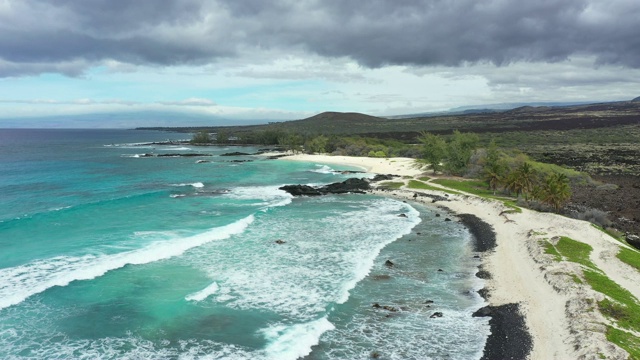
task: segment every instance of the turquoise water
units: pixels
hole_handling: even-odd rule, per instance
[[[349,168],[253,157],[219,157],[223,153],[236,151],[254,153],[256,148],[140,145],[151,141],[186,138],[184,134],[119,130],[0,130],[0,358],[173,359],[367,359],[376,351],[382,359],[479,359],[488,331],[487,321],[469,315],[483,304],[475,291],[483,285],[473,275],[476,264],[469,245],[470,235],[460,224],[435,217],[436,209],[370,195],[346,195],[295,199],[277,188],[285,183],[324,184],[348,178],[333,171]],[[212,157],[140,157],[146,154],[205,153]],[[371,307],[375,302],[401,309],[394,313]],[[444,318],[429,319],[433,311],[443,312]],[[388,258],[397,263],[392,269],[383,265]],[[235,159],[252,159],[238,164]]]

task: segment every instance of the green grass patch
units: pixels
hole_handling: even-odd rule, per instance
[[[424,176],[417,178],[422,181],[427,181],[431,180],[431,178],[427,176]]]
[[[561,237],[555,247],[558,252],[564,257],[568,260],[577,263],[581,264],[589,268],[594,269],[598,268],[593,264],[589,258],[589,255],[593,249],[590,245],[577,241],[567,237]]]
[[[501,201],[508,207],[512,209],[505,212],[506,213],[521,213],[522,209],[516,205],[516,201],[511,198],[507,198],[504,196],[497,195],[491,190],[489,190],[487,182],[479,180],[466,180],[438,179],[432,180],[432,182],[457,190],[463,191],[469,193],[485,198]]]
[[[385,189],[390,189],[394,190],[399,189],[403,186],[404,186],[404,182],[384,182],[380,184],[379,187]]]
[[[583,283],[582,279],[575,274],[570,274],[571,277],[574,282],[574,283],[579,284],[583,284]]]
[[[554,260],[559,262],[563,260],[562,256],[552,244],[546,240],[541,240],[540,243],[544,248],[545,253],[553,256]]]
[[[586,266],[583,272],[585,280],[592,289],[608,297],[597,303],[599,311],[605,316],[615,321],[620,327],[638,332],[640,328],[640,303],[629,291],[616,283],[603,273],[590,261],[589,256],[593,248],[588,245],[562,236],[555,247],[551,243],[545,244],[545,252],[555,255],[555,251],[568,260]],[[632,359],[640,359],[640,338],[623,330],[608,325],[606,336],[608,340],[629,352]],[[630,257],[630,261],[640,266],[640,254],[627,249],[622,249],[628,251],[621,255]],[[572,274],[573,281],[581,284],[582,280],[576,275]],[[550,249],[549,245],[555,249]]]
[[[617,255],[618,259],[640,271],[640,253],[636,251],[626,248],[621,248],[620,252]]]
[[[636,360],[640,360],[640,339],[634,335],[623,330],[618,329],[611,326],[607,326],[606,338],[611,342],[616,344],[626,351],[630,354],[630,359]]]
[[[613,300],[605,299],[597,303],[601,312],[606,316],[616,320],[620,326],[628,329],[632,329],[636,331],[640,331],[640,305],[637,300],[630,292],[614,282],[605,275],[597,271],[588,270],[584,272],[585,279],[590,286],[595,290],[610,297]]]
[[[505,206],[510,208],[511,209],[503,212],[508,213],[522,213],[522,209],[518,206],[517,206],[515,201],[509,200],[502,200]]]
[[[493,191],[489,190],[486,182],[478,180],[466,180],[462,181],[449,179],[436,179],[432,182],[454,189],[474,194],[479,196],[490,197],[494,197]]]
[[[408,184],[408,188],[413,189],[429,190],[436,191],[440,191],[452,194],[456,194],[459,195],[460,193],[458,192],[445,189],[433,186],[417,180],[410,180]]]

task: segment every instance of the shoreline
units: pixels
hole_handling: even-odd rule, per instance
[[[494,304],[491,300],[493,294],[496,290],[496,286],[492,284],[494,269],[487,263],[487,259],[498,248],[497,235],[493,226],[476,215],[466,212],[461,213],[452,209],[448,204],[457,200],[451,196],[446,197],[436,194],[432,197],[422,189],[423,196],[413,198],[413,191],[407,190],[384,190],[374,189],[370,193],[377,195],[394,198],[407,202],[416,202],[427,206],[434,205],[450,213],[452,218],[456,219],[471,233],[473,240],[473,251],[480,260],[478,271],[475,276],[485,281],[485,286],[477,292],[488,304],[472,313],[472,317],[489,317],[490,333],[486,340],[481,360],[504,359],[525,359],[530,357],[533,347],[532,335],[527,323],[526,315],[518,302],[499,304]]]
[[[628,353],[606,340],[606,321],[598,311],[589,310],[588,300],[602,295],[586,287],[576,285],[567,274],[575,270],[575,266],[567,262],[552,262],[541,247],[540,241],[566,236],[588,244],[594,248],[590,259],[613,280],[640,299],[640,274],[615,258],[621,244],[584,221],[576,220],[549,213],[540,213],[524,209],[519,213],[509,213],[502,202],[486,199],[469,194],[451,195],[440,191],[403,189],[385,190],[375,188],[368,193],[442,208],[454,214],[475,237],[474,250],[485,250],[479,254],[482,263],[479,273],[485,281],[485,288],[479,292],[489,304],[477,312],[479,316],[490,316],[491,334],[487,340],[482,359],[507,358],[548,359],[591,358],[598,356],[609,358],[623,358]],[[359,167],[371,173],[400,175],[406,177],[417,177],[424,172],[413,165],[414,159],[382,159],[319,155],[293,155],[280,159]]]

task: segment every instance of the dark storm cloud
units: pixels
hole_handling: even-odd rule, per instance
[[[68,63],[91,65],[106,60],[142,65],[210,64],[220,57],[233,58],[264,50],[285,54],[291,51],[305,51],[327,57],[350,57],[368,68],[392,64],[419,65],[458,65],[466,63],[489,62],[499,65],[524,61],[556,62],[572,56],[592,56],[597,63],[640,68],[640,3],[635,0],[543,0],[531,1],[509,0],[377,0],[359,1],[325,0],[294,1],[233,0],[92,0],[9,0],[0,3],[0,76],[29,74],[40,69],[52,71]],[[67,70],[64,74],[73,74],[77,71]]]

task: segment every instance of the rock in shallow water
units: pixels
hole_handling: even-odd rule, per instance
[[[279,188],[279,189],[287,192],[294,196],[316,196],[330,194],[355,193],[363,193],[370,188],[369,182],[364,179],[351,178],[342,182],[334,183],[320,187],[313,187],[306,185],[286,185]]]

